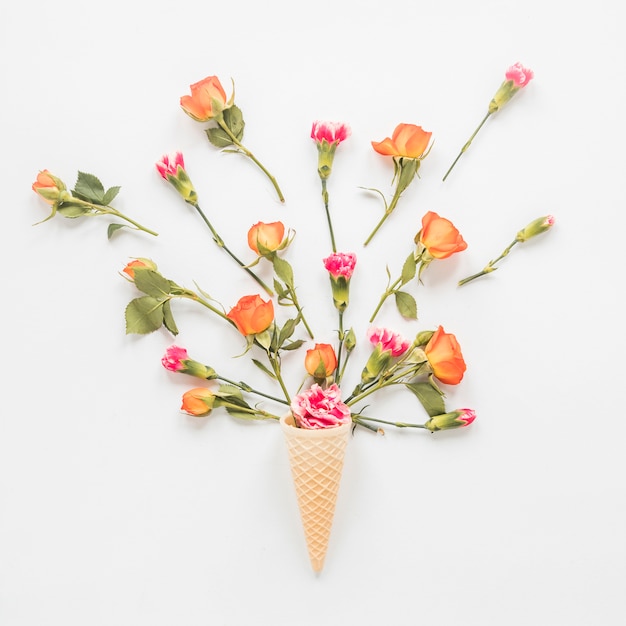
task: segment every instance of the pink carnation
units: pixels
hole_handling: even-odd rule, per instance
[[[165,368],[170,371],[176,372],[184,368],[182,361],[188,359],[188,354],[186,349],[172,344],[167,350],[161,361]]]
[[[465,408],[457,410],[464,412],[456,418],[464,422],[464,426],[468,426],[470,424],[474,421],[476,417],[476,412],[472,409]]]
[[[398,357],[405,353],[411,344],[412,343],[400,335],[388,329],[375,327],[373,327],[368,330],[367,337],[373,345],[381,344],[383,351],[390,351],[393,357]]]
[[[312,387],[294,397],[290,405],[291,411],[299,427],[307,429],[318,429],[335,427],[349,422],[351,418],[350,408],[340,400],[341,390],[335,383],[324,390],[318,384],[314,384]]]
[[[342,276],[350,280],[356,264],[356,255],[353,253],[334,253],[323,260],[326,270],[335,278]]]
[[[324,139],[330,144],[336,143],[338,145],[349,137],[351,133],[350,127],[346,124],[342,122],[314,121],[312,127],[311,138],[320,144]]]
[[[181,152],[175,152],[171,157],[167,155],[163,156],[160,162],[156,162],[156,167],[163,179],[167,180],[167,175],[176,176],[178,167],[179,166],[184,170],[184,160]]]
[[[505,74],[506,80],[512,80],[516,88],[520,88],[525,87],[528,83],[533,78],[534,74],[532,70],[524,67],[521,63],[518,62],[509,68]]]

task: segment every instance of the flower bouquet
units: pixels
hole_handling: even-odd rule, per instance
[[[182,395],[181,409],[186,414],[202,419],[220,408],[236,419],[275,421],[284,434],[312,568],[318,572],[323,568],[340,483],[346,445],[355,428],[384,435],[384,427],[418,429],[430,433],[469,426],[476,417],[474,409],[446,407],[445,386],[460,384],[467,368],[458,340],[442,326],[419,330],[409,339],[392,329],[373,325],[384,302],[392,296],[403,319],[417,320],[417,305],[410,289],[432,262],[444,260],[467,249],[467,244],[452,222],[432,211],[425,211],[411,251],[394,280],[390,276],[376,307],[367,318],[370,325],[365,336],[359,336],[348,323],[351,279],[358,263],[355,252],[338,251],[330,212],[328,186],[337,147],[352,135],[349,125],[315,120],[310,133],[318,152],[317,166],[330,243],[319,259],[328,277],[328,300],[337,317],[336,338],[327,342],[317,341],[300,301],[294,271],[287,257],[297,235],[280,221],[254,223],[242,237],[255,258],[245,261],[228,246],[202,208],[180,152],[164,156],[155,164],[159,175],[194,209],[210,231],[217,248],[256,283],[256,291],[244,293],[233,306],[225,306],[201,288],[189,289],[163,274],[152,259],[135,256],[120,272],[138,293],[125,308],[126,333],[145,335],[159,330],[177,336],[174,302],[189,299],[234,336],[233,354],[239,354],[237,338],[244,341],[244,351],[267,383],[262,389],[235,378],[216,363],[206,364],[192,357],[186,347],[171,344],[161,360],[166,370],[201,380]],[[276,179],[243,144],[244,117],[234,102],[234,92],[228,99],[219,79],[213,75],[191,86],[191,95],[181,97],[180,106],[196,121],[211,124],[204,132],[213,146],[249,157],[269,179],[281,203],[285,200]],[[112,214],[127,224],[108,224],[109,238],[125,226],[156,235],[110,206],[120,187],[105,189],[97,177],[79,171],[76,187],[70,191],[61,179],[44,169],[37,177],[32,189],[53,208],[48,219],[57,214],[71,218]],[[401,194],[416,176],[422,160],[428,155],[431,134],[415,124],[398,124],[391,138],[371,143],[374,151],[393,158],[397,190],[365,244],[370,242],[398,203]],[[423,421],[400,421],[368,414],[366,401],[374,394],[391,387],[417,400],[424,415]],[[285,356],[300,351],[301,385],[291,389],[283,375]],[[356,366],[354,382],[347,387],[344,378],[358,342],[368,345],[366,360]],[[514,244],[546,230],[554,223],[550,215],[519,232]],[[257,265],[269,263],[273,278],[269,286],[256,272]],[[495,261],[479,274],[469,277],[468,281],[493,271]]]

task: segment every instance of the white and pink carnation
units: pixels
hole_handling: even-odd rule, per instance
[[[534,76],[533,70],[526,68],[519,62],[510,67],[505,74],[506,80],[512,80],[515,86],[516,87],[521,88],[526,86]]]
[[[341,122],[314,121],[312,127],[311,138],[320,144],[324,139],[330,144],[336,143],[338,145],[345,140],[351,135],[351,129],[348,124]]]
[[[342,276],[347,279],[350,279],[353,273],[356,263],[356,255],[353,253],[342,253],[338,252],[333,254],[322,260],[327,271],[335,278]]]
[[[184,170],[184,163],[183,154],[180,152],[176,152],[172,155],[164,155],[161,160],[162,161],[156,163],[156,167],[163,179],[167,180],[167,176],[168,174],[175,177],[177,175],[178,165]]]
[[[290,408],[298,427],[308,429],[316,429],[331,428],[347,423],[351,420],[350,408],[341,401],[341,390],[335,383],[324,389],[317,384],[313,384],[310,388],[299,394],[292,399]]]
[[[367,331],[367,336],[370,342],[374,345],[381,344],[383,351],[390,351],[392,356],[396,357],[400,356],[406,352],[411,344],[411,342],[403,337],[399,334],[385,328],[376,327],[372,327]]]

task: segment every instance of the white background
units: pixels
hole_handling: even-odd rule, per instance
[[[379,624],[447,626],[622,625],[626,620],[626,569],[623,352],[625,82],[622,71],[626,51],[618,2],[513,1],[261,2],[35,2],[26,0],[5,6],[0,24],[2,176],[2,407],[0,417],[0,625],[5,626],[210,626]],[[409,336],[441,324],[460,341],[469,368],[461,385],[446,388],[448,408],[472,407],[479,417],[469,429],[435,434],[389,429],[384,437],[359,429],[350,441],[325,570],[317,576],[310,569],[281,433],[275,423],[240,423],[220,411],[199,421],[180,413],[180,395],[198,381],[163,370],[159,359],[174,339],[164,331],[141,337],[125,334],[123,308],[138,292],[118,274],[130,257],[151,257],[167,277],[193,289],[195,282],[228,308],[256,285],[217,248],[199,218],[158,175],[153,164],[162,154],[182,149],[203,208],[233,251],[252,261],[244,236],[253,222],[281,220],[298,233],[285,257],[294,267],[300,297],[318,341],[333,342],[337,321],[321,259],[330,252],[310,125],[314,119],[347,121],[354,133],[338,150],[328,190],[339,248],[359,256],[346,321],[362,340],[346,380],[355,383],[368,350],[363,342],[369,316],[386,284],[385,265],[396,277],[427,209],[453,220],[469,244],[466,252],[433,264],[410,289],[419,302],[419,322],[404,321],[389,301],[376,321]],[[209,75],[218,75],[230,94],[231,77],[247,124],[243,142],[274,172],[288,200],[280,206],[268,181],[248,160],[216,150],[178,104],[189,85]],[[123,186],[114,206],[160,233],[157,238],[125,229],[107,241],[107,218],[41,221],[49,209],[29,188],[44,167],[73,186],[78,170],[95,174],[108,186]],[[242,337],[202,310],[182,301],[173,307],[181,332],[175,342],[228,377],[268,384],[244,356]],[[389,136],[398,122],[416,123],[433,132],[434,147],[390,219],[367,249],[361,244],[381,214],[381,198],[358,187],[392,191],[392,161],[374,153],[369,142]],[[480,120],[507,67],[518,60],[535,70],[535,80],[487,123],[445,183],[440,178]],[[514,249],[494,274],[458,289],[455,282],[485,266],[532,218],[551,213],[557,218],[552,231]],[[379,398],[367,411],[384,419],[425,420],[421,407],[407,391]],[[285,359],[285,375],[293,389],[302,379],[302,350]]]

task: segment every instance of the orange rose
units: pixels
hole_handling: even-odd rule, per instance
[[[305,358],[305,367],[307,372],[312,376],[319,378],[324,378],[331,375],[337,367],[337,358],[334,349],[330,344],[320,343],[316,343],[314,348],[307,350]]]
[[[444,332],[443,327],[439,326],[430,339],[424,350],[434,375],[443,383],[452,385],[457,384],[462,380],[466,367],[462,354],[461,349],[454,335]]]
[[[233,321],[239,331],[246,336],[260,333],[267,329],[273,321],[274,317],[274,310],[272,300],[266,302],[261,299],[259,295],[242,296],[226,317]]]
[[[421,127],[410,124],[401,123],[395,129],[391,138],[386,138],[381,142],[371,142],[375,151],[386,156],[401,157],[405,157],[413,159],[419,159],[423,157],[429,143],[432,133],[424,131]]]
[[[279,248],[283,240],[285,228],[281,222],[265,223],[259,222],[252,226],[248,232],[248,245],[256,254],[262,254],[265,252],[274,252]],[[259,245],[263,249],[263,253],[259,249]]]
[[[38,173],[36,181],[32,185],[32,189],[49,204],[52,205],[61,198],[61,192],[66,190],[65,186],[58,178],[54,176],[47,170],[43,170]]]
[[[181,409],[192,416],[199,417],[207,415],[212,411],[215,399],[215,395],[207,388],[200,387],[189,390],[182,395],[182,404]]]
[[[191,94],[180,97],[180,104],[184,111],[191,117],[197,121],[205,122],[214,118],[224,110],[227,106],[227,100],[225,92],[219,80],[216,76],[210,76],[190,86]]]
[[[444,259],[457,252],[463,251],[467,248],[467,244],[457,229],[449,220],[442,218],[435,212],[428,211],[422,219],[422,228],[415,238],[416,243],[421,243],[432,257],[436,259]]]

